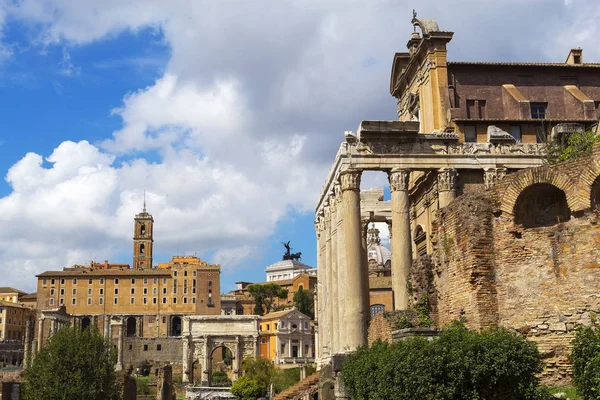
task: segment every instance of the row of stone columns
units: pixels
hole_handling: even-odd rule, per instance
[[[340,172],[339,177],[320,209],[315,222],[317,237],[319,280],[317,289],[319,294],[318,309],[318,339],[321,360],[326,360],[334,354],[353,350],[359,346],[366,344],[369,312],[369,297],[366,236],[366,225],[361,224],[360,192],[361,170],[349,169]],[[390,232],[392,259],[391,269],[392,277],[393,303],[396,310],[408,309],[409,305],[409,296],[407,282],[412,262],[412,252],[409,183],[411,170],[403,168],[394,168],[388,172],[391,194],[391,227]],[[444,168],[438,171],[439,207],[446,207],[456,196],[456,169]]]

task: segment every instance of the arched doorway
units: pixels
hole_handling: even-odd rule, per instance
[[[173,316],[171,320],[171,329],[170,336],[181,336],[182,332],[182,322],[181,317],[177,316]]]
[[[81,319],[81,330],[84,330],[88,328],[89,327],[91,322],[89,317],[85,317]]]
[[[595,180],[591,187],[591,196],[590,200],[591,208],[592,210],[596,210],[600,209],[600,176],[595,179]]]
[[[126,328],[126,336],[129,337],[135,337],[136,335],[137,329],[136,331],[137,326],[136,319],[135,317],[130,317],[127,319]]]
[[[545,227],[569,220],[571,213],[567,203],[566,197],[564,192],[551,184],[541,183],[531,185],[522,191],[518,197],[514,209],[515,223],[521,225],[525,228]]]
[[[208,376],[210,386],[230,386],[233,378],[233,353],[226,345],[220,345],[213,350],[210,357]]]

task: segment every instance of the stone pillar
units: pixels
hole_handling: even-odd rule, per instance
[[[236,341],[233,354],[234,354],[233,366],[234,370],[234,380],[237,380],[241,375],[240,371],[239,371],[241,367],[240,359],[241,355],[240,348],[240,336],[236,336]]]
[[[410,218],[410,202],[408,188],[410,171],[406,169],[393,169],[389,174],[389,179],[391,191],[392,214],[391,239],[391,247],[392,257],[391,261],[392,283],[395,310],[404,310],[408,309],[409,303],[409,296],[407,286],[407,281],[410,268],[412,261],[412,252]]]
[[[26,370],[30,365],[31,351],[31,345],[32,337],[31,333],[32,329],[32,323],[31,318],[27,317],[25,329],[24,357],[23,364],[23,365]]]
[[[203,386],[208,386],[209,384],[209,374],[208,374],[210,359],[210,354],[208,354],[209,347],[208,344],[208,336],[204,336],[203,339],[203,349],[202,372],[201,381]]]
[[[39,352],[41,349],[42,344],[43,340],[44,330],[44,317],[40,317],[38,323],[38,336],[37,351]]]
[[[110,334],[110,316],[106,314],[104,316],[104,335],[105,339],[111,339]]]
[[[57,321],[53,318],[51,318],[50,323],[50,336],[55,334],[57,329],[56,326]]]
[[[339,203],[335,195],[335,188],[330,197],[331,215],[331,278],[329,279],[331,291],[330,296],[330,331],[330,343],[331,355],[339,351],[340,335],[342,323],[339,312],[340,295],[339,288],[339,283],[340,276],[339,271],[338,256],[339,250],[337,235],[340,229],[338,222],[338,217],[340,213]]]
[[[369,281],[368,258],[368,253],[367,234],[369,223],[367,222],[361,226],[362,232],[362,264],[361,268],[362,272],[362,278],[365,283],[364,288],[363,299],[364,301],[363,308],[368,311],[367,318],[368,320],[370,317],[370,286]]]
[[[326,294],[325,295],[325,304],[323,305],[325,318],[325,323],[326,329],[324,333],[324,337],[326,341],[327,350],[329,357],[333,354],[333,350],[335,346],[334,339],[334,335],[336,327],[334,323],[332,307],[335,304],[332,295],[332,285],[334,281],[332,265],[331,240],[331,209],[328,200],[324,208],[324,218],[325,228],[324,232],[325,240],[325,255],[326,275],[324,285]]]
[[[437,177],[438,181],[439,203],[440,208],[446,207],[455,199],[456,195],[456,178],[457,174],[456,169],[450,168],[443,168],[438,170],[438,174]]]
[[[276,357],[275,361],[278,365],[282,356],[281,352],[280,354],[281,348],[281,344],[280,342],[279,335],[276,335],[276,347],[275,351]]]
[[[322,365],[324,354],[323,349],[320,347],[323,343],[323,330],[322,330],[324,321],[322,305],[322,297],[324,293],[323,282],[323,277],[325,275],[325,269],[322,258],[322,246],[321,217],[317,216],[315,220],[315,228],[317,243],[317,273],[318,271],[316,292],[314,295],[315,323],[315,338],[317,345],[317,359],[318,369]],[[267,354],[271,354],[270,349],[269,349]],[[269,347],[270,343],[266,346]]]
[[[343,267],[346,265],[346,252],[344,218],[344,210],[342,202],[342,187],[340,182],[335,182],[334,188],[336,207],[336,226],[337,224],[336,235],[337,247],[336,274],[333,283],[336,287],[337,297],[332,305],[336,323],[334,332],[335,348],[332,355],[343,350],[346,341],[347,329],[344,328],[346,323],[345,307],[347,270]]]
[[[123,335],[124,326],[122,320],[121,321],[117,326],[118,330],[117,357],[117,363],[114,369],[118,371],[123,370],[123,341],[124,340]]]
[[[341,173],[342,205],[342,210],[344,217],[344,241],[345,263],[338,266],[345,271],[345,283],[344,290],[346,296],[344,300],[344,324],[335,328],[346,330],[346,339],[341,349],[345,351],[351,351],[367,343],[367,321],[368,311],[364,307],[365,302],[364,297],[366,283],[362,278],[362,246],[360,212],[360,190],[361,170],[346,170]]]
[[[298,354],[300,358],[306,357],[306,355],[304,353],[304,343],[303,339],[299,339],[299,350]]]
[[[494,185],[500,180],[506,176],[507,170],[506,168],[487,168],[484,173],[484,184],[486,189],[490,189]]]
[[[182,357],[183,355],[182,364],[183,362],[182,368],[183,372],[182,379],[182,383],[186,384],[190,382],[190,375],[194,372],[190,370],[193,368],[193,364],[190,361],[190,350],[189,346],[190,338],[191,337],[187,336],[182,338],[183,344]]]

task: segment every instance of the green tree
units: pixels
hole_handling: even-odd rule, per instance
[[[312,320],[314,317],[314,296],[312,291],[308,290],[300,289],[294,294],[293,299],[294,304],[297,310],[304,314],[309,316]]]
[[[238,398],[242,400],[255,400],[262,396],[266,393],[267,388],[261,385],[258,381],[247,376],[241,376],[231,387],[231,393]]]
[[[96,328],[91,327],[82,331],[80,327],[64,327],[51,337],[35,358],[33,365],[25,373],[24,399],[29,400],[107,400],[117,399],[118,395],[115,385],[115,377],[114,366],[116,359],[116,354],[112,349],[110,342],[104,339]]]
[[[593,146],[596,143],[600,141],[600,137],[590,130],[585,132],[578,132],[570,134],[566,140],[562,137],[557,137],[548,144],[547,153],[547,162],[550,164],[554,164],[579,158],[591,155]]]
[[[350,399],[358,400],[398,399],[463,400],[533,400],[550,398],[540,384],[536,375],[542,371],[541,357],[534,343],[529,342],[519,335],[500,328],[493,328],[480,332],[471,331],[458,322],[445,329],[439,338],[431,342],[421,338],[413,338],[392,344],[377,341],[371,348],[363,347],[350,354],[342,368],[342,373]]]
[[[600,399],[600,329],[594,320],[594,326],[579,327],[576,332],[573,342],[573,346],[571,354],[569,358],[573,367],[573,380],[578,392],[582,395],[585,400],[593,400]]]
[[[269,387],[279,372],[269,360],[261,358],[256,358],[248,357],[242,363],[242,371],[244,375],[257,381],[261,385],[267,388]]]
[[[274,283],[268,283],[266,284],[252,284],[247,287],[249,293],[253,296],[255,303],[254,311],[256,315],[263,315],[272,311],[274,304],[273,305],[275,298],[286,299],[288,295],[288,290],[281,287],[281,286]]]

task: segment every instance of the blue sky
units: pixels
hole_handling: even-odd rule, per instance
[[[0,285],[35,290],[35,273],[95,261],[131,262],[132,216],[141,209],[144,189],[147,193],[148,211],[155,216],[155,262],[165,261],[175,254],[193,254],[222,265],[222,291],[230,290],[236,280],[263,281],[265,267],[281,258],[284,249],[280,242],[289,240],[308,265],[316,265],[313,206],[345,131],[355,129],[362,119],[394,119],[396,105],[387,88],[393,53],[403,51],[410,34],[413,3],[388,0],[235,1],[85,0],[0,0],[0,175]],[[597,42],[600,6],[583,0],[459,0],[448,2],[419,1],[419,17],[437,19],[441,29],[456,32],[447,56],[452,60],[494,60],[563,61],[571,47],[584,47],[584,61],[600,61]],[[384,174],[367,176],[362,188],[385,184]]]

